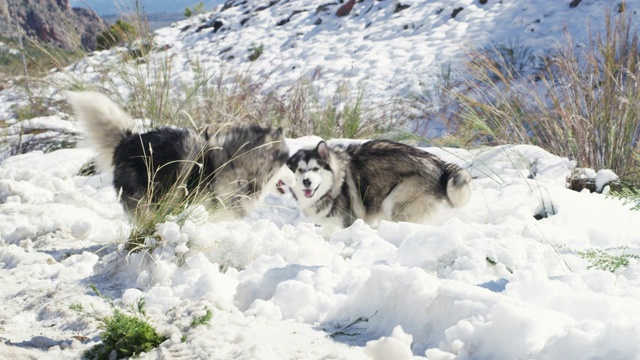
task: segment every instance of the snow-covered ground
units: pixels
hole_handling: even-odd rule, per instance
[[[107,174],[82,175],[94,153],[80,144],[78,148],[22,154],[3,158],[0,169],[0,357],[10,359],[74,359],[100,340],[99,321],[70,308],[79,304],[91,314],[106,315],[112,311],[108,303],[91,290],[92,283],[120,307],[145,298],[148,319],[168,340],[142,358],[274,359],[640,359],[640,262],[633,256],[640,256],[640,213],[606,195],[566,190],[566,179],[576,164],[535,147],[518,145],[471,150],[430,148],[426,149],[471,170],[475,189],[469,204],[461,209],[444,210],[428,224],[383,222],[376,230],[359,221],[326,240],[321,230],[303,219],[291,198],[271,196],[245,220],[209,223],[202,209],[158,225],[156,250],[129,254],[121,248],[131,229]],[[209,72],[250,67],[256,74],[269,75],[272,87],[286,86],[301,76],[320,68],[319,82],[328,88],[344,80],[380,99],[416,91],[436,78],[441,65],[458,62],[465,46],[518,40],[542,51],[569,30],[576,39],[586,39],[588,23],[600,27],[608,1],[583,0],[575,9],[566,1],[391,1],[366,0],[356,4],[349,17],[335,18],[338,3],[319,10],[322,1],[291,0],[255,12],[270,1],[258,1],[186,21],[158,32],[157,43],[171,45],[161,56],[171,55],[176,83],[188,81],[192,75],[189,60],[197,58]],[[71,77],[103,86],[108,74],[99,72],[96,66],[116,60],[109,51],[94,54],[64,73],[52,74],[47,83],[61,85]],[[15,125],[2,134],[9,136],[18,130],[46,128],[52,132],[79,133],[71,117],[53,116]],[[12,106],[26,100],[17,87],[0,91],[0,119],[12,123]],[[629,262],[609,271],[593,267],[604,253]],[[263,56],[250,64],[246,59],[249,44],[264,44]],[[223,29],[195,31],[204,19],[224,19]],[[212,318],[206,325],[192,326],[191,321],[211,310]],[[640,1],[627,1],[627,11],[635,20]],[[311,138],[289,139],[292,150],[309,143]],[[124,86],[116,78],[109,78],[112,87]],[[281,26],[275,24],[297,11],[302,9]],[[411,6],[397,13],[398,4]],[[453,19],[452,10],[464,7]],[[34,137],[48,132],[32,131]],[[611,178],[602,172],[599,180]]]

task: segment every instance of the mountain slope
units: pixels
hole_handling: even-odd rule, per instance
[[[523,0],[514,2],[466,0],[446,1],[387,1],[367,0],[356,2],[348,15],[336,16],[343,5],[337,2],[296,0],[286,1],[270,0],[227,2],[221,10],[204,17],[188,20],[158,31],[158,43],[172,47],[169,51],[179,64],[197,56],[203,62],[226,63],[230,69],[248,69],[257,74],[269,78],[269,84],[277,88],[284,87],[300,77],[318,79],[329,94],[342,83],[366,89],[368,97],[383,100],[395,95],[418,93],[438,79],[448,65],[458,66],[468,51],[482,47],[503,45],[531,49],[534,55],[542,55],[564,38],[565,32],[573,36],[576,45],[588,40],[588,28],[599,29],[611,4],[604,1],[583,1],[576,7],[570,7],[570,1],[549,1]],[[638,1],[627,1],[627,15],[637,18]],[[252,45],[263,46],[262,54],[254,61],[249,60]]]
[[[76,50],[79,45],[92,51],[96,46],[96,37],[100,31],[106,28],[106,23],[94,13],[86,9],[71,9],[68,0],[7,0],[0,3],[0,34],[10,38],[16,35],[15,27],[18,26],[29,36],[59,47],[66,50]]]

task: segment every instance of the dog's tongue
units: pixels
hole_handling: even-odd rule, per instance
[[[305,197],[308,197],[309,198],[313,196],[313,190],[311,189],[305,189],[304,192]]]

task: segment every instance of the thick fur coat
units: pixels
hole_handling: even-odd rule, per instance
[[[88,140],[96,151],[98,168],[104,171],[113,171],[113,183],[127,211],[131,213],[141,210],[157,209],[161,205],[177,206],[197,197],[205,199],[208,205],[219,205],[235,216],[243,216],[250,211],[266,189],[275,189],[276,175],[286,162],[289,154],[281,129],[274,129],[257,126],[228,126],[217,129],[206,127],[199,131],[191,129],[164,127],[145,132],[136,132],[136,123],[120,107],[104,95],[96,92],[69,92],[66,97],[73,108],[76,119],[83,125]]]
[[[470,174],[457,165],[445,162],[436,156],[411,146],[387,140],[377,140],[358,144],[329,146],[322,140],[315,149],[303,149],[291,156],[287,162],[289,169],[295,173],[295,184],[289,187],[307,217],[319,224],[335,228],[348,227],[358,218],[375,227],[381,220],[421,222],[431,215],[443,204],[459,207],[467,203],[470,197],[472,187]]]

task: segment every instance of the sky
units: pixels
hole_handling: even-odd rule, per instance
[[[92,291],[92,284],[122,311],[144,298],[147,321],[168,339],[141,359],[181,358],[224,359],[500,359],[639,359],[640,342],[640,213],[622,200],[603,194],[567,190],[566,177],[580,164],[534,146],[515,144],[477,149],[428,147],[423,149],[469,170],[474,178],[470,203],[459,209],[444,208],[424,224],[383,222],[375,229],[360,221],[329,236],[302,215],[293,197],[271,194],[245,219],[215,222],[201,206],[157,224],[143,251],[130,253],[122,246],[133,226],[121,207],[110,173],[86,174],[94,155],[72,115],[57,107],[52,115],[19,121],[14,110],[29,105],[24,87],[8,86],[0,91],[0,118],[4,140],[0,145],[0,358],[77,359],[87,349],[100,342],[101,324],[96,318],[113,314],[112,304]],[[601,27],[606,2],[583,0],[578,7],[569,8],[569,1],[543,0],[480,3],[474,0],[406,1],[411,7],[398,12],[394,1],[366,1],[357,3],[349,17],[336,18],[337,4],[318,10],[327,1],[291,0],[257,12],[270,1],[255,0],[216,14],[197,16],[156,32],[154,49],[147,62],[121,62],[120,49],[96,52],[30,86],[29,91],[54,104],[65,99],[60,90],[92,85],[122,102],[132,95],[127,83],[137,76],[153,87],[157,66],[169,70],[170,93],[178,95],[193,85],[195,68],[216,80],[219,74],[248,74],[267,80],[266,90],[284,91],[303,75],[327,94],[345,82],[356,91],[365,86],[367,102],[384,101],[395,95],[410,95],[434,84],[443,66],[460,64],[466,46],[514,43],[528,45],[541,54],[570,33],[580,49],[589,38],[587,29]],[[76,147],[12,155],[10,144],[23,146],[55,137],[79,141]],[[291,152],[317,144],[317,136],[286,139]],[[247,59],[250,44],[264,44],[264,53],[253,62]],[[626,7],[637,24],[640,1],[627,0]],[[611,173],[594,169],[584,175],[611,180]],[[212,316],[207,324],[192,325],[209,310]],[[217,31],[208,26],[216,19],[223,23]],[[80,304],[88,313],[75,311]]]
[[[194,0],[141,0],[140,2],[147,13],[160,13],[164,12],[171,13],[182,13],[186,7],[193,7],[201,2],[205,4],[205,10],[212,10],[216,5],[224,3],[224,0],[204,0],[200,1]],[[75,7],[91,7],[100,15],[119,14],[121,10],[133,8],[135,3],[133,0],[70,0],[70,6]]]

